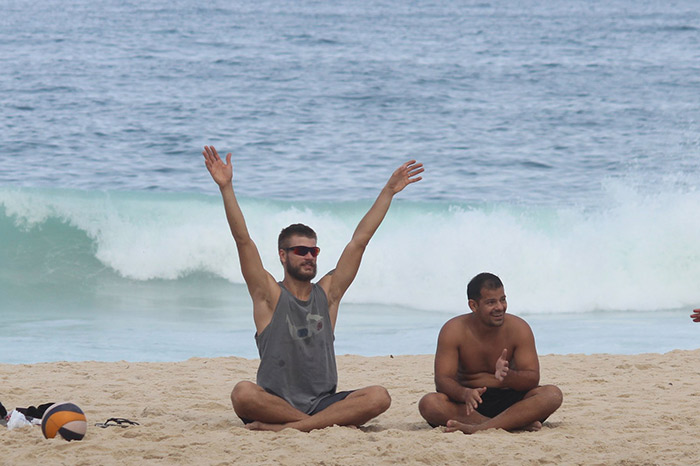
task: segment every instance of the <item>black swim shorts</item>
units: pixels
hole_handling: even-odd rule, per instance
[[[511,406],[523,399],[527,392],[528,391],[518,391],[510,389],[506,389],[488,388],[481,396],[482,402],[475,410],[486,417],[493,418]]]
[[[321,399],[317,406],[308,414],[313,415],[327,408],[333,404],[343,400],[349,395],[356,390],[351,390],[349,391],[345,391],[337,392],[333,394],[327,396]],[[244,424],[249,424],[253,422],[253,420],[241,417],[239,417]]]

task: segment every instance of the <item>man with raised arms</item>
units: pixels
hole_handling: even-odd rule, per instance
[[[506,313],[507,305],[503,284],[497,276],[489,273],[481,273],[473,278],[467,286],[468,303],[472,312],[452,318],[442,328],[439,335],[434,365],[436,392],[425,395],[419,402],[419,413],[433,426],[447,426],[446,432],[460,431],[470,434],[484,429],[497,428],[508,430],[540,430],[543,421],[562,404],[562,392],[554,385],[539,386],[540,375],[538,358],[533,334],[529,326],[523,319]]]
[[[283,229],[278,238],[278,254],[284,269],[284,279],[279,283],[264,268],[256,246],[250,237],[233,189],[231,155],[227,154],[224,164],[214,147],[205,146],[203,153],[206,166],[221,192],[229,225],[237,247],[242,273],[253,302],[253,313],[256,330],[255,337],[261,359],[257,374],[257,383],[242,381],[236,384],[231,394],[233,409],[250,430],[280,430],[288,427],[308,431],[334,425],[359,426],[389,409],[391,399],[386,389],[380,386],[372,386],[345,392],[336,392],[337,374],[333,342],[339,302],[357,274],[365,248],[387,213],[394,195],[410,184],[421,180],[422,165],[414,160],[404,163],[392,175],[369,210],[359,223],[351,239],[340,256],[335,269],[324,276],[316,283],[310,282],[316,276],[318,248],[316,233],[306,225],[295,224]]]

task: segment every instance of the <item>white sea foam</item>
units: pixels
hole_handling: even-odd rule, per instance
[[[675,309],[690,306],[699,301],[697,284],[700,280],[700,215],[700,193],[693,191],[642,194],[615,181],[609,186],[599,208],[592,211],[570,207],[536,209],[502,205],[476,207],[462,204],[401,202],[397,200],[367,250],[358,277],[345,297],[345,302],[404,306],[424,310],[458,311],[465,308],[465,286],[470,277],[481,271],[495,272],[504,280],[512,308],[525,313]],[[237,284],[243,283],[234,243],[229,233],[220,199],[199,195],[23,190],[1,190],[0,203],[7,217],[3,220],[28,233],[51,221],[60,221],[91,240],[93,257],[125,279],[144,281],[156,279],[177,280],[195,273],[209,273]],[[267,270],[282,278],[275,241],[281,228],[296,221],[311,225],[319,233],[319,274],[331,270],[370,203],[289,203],[242,199],[242,208]],[[60,260],[71,261],[71,256],[62,255]]]

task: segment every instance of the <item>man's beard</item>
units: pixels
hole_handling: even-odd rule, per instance
[[[310,272],[306,272],[302,271],[302,267],[308,263],[303,263],[298,266],[300,267],[294,268],[288,261],[286,264],[286,272],[292,277],[297,280],[302,281],[309,281],[313,279],[316,275],[317,271],[317,266],[315,263],[311,263],[314,269]]]

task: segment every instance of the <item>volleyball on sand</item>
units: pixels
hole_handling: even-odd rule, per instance
[[[58,434],[67,441],[76,440],[81,440],[85,435],[87,428],[87,423],[85,415],[81,409],[75,404],[68,402],[56,403],[49,407],[42,418],[41,426],[43,435],[48,439],[53,438]]]

